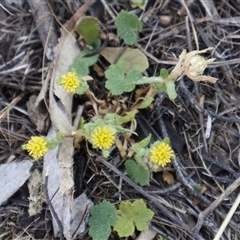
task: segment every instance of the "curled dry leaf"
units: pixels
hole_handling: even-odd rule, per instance
[[[107,113],[115,113],[117,114],[122,113],[123,116],[126,111],[127,111],[127,103],[128,97],[124,97],[120,98],[117,96],[111,96],[109,93],[106,97],[106,100],[103,100],[97,99],[93,92],[90,91],[85,94],[88,96],[89,99],[90,100],[85,103],[85,106],[89,106],[93,107],[89,110],[87,115],[90,117],[97,115],[105,116]]]

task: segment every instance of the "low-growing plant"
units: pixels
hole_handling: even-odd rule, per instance
[[[172,101],[178,96],[175,87],[175,83],[184,75],[194,81],[209,81],[213,83],[218,79],[207,76],[202,76],[203,72],[209,63],[214,61],[214,59],[207,60],[199,54],[212,50],[210,48],[199,51],[193,51],[188,53],[184,50],[179,57],[177,64],[171,72],[164,68],[161,69],[159,75],[146,77],[143,73],[148,65],[147,58],[138,52],[133,51],[133,59],[135,54],[141,55],[142,62],[140,66],[133,61],[134,69],[129,69],[123,61],[119,61],[109,66],[105,73],[105,87],[112,96],[118,96],[125,93],[130,93],[138,86],[144,86],[148,85],[148,91],[143,91],[145,95],[138,98],[134,104],[130,107],[130,111],[124,111],[120,114],[111,111],[105,114],[98,114],[87,122],[81,120],[78,131],[71,133],[57,133],[55,139],[49,139],[43,136],[32,136],[30,140],[22,146],[35,161],[45,155],[48,151],[58,146],[65,137],[75,137],[74,146],[81,147],[83,140],[91,145],[93,149],[100,150],[104,157],[109,157],[112,148],[116,143],[120,135],[127,134],[135,134],[134,129],[130,129],[126,124],[135,122],[135,113],[140,109],[149,107],[154,100],[154,97],[160,92],[166,92]],[[132,203],[129,201],[121,201],[117,211],[114,205],[105,200],[91,209],[91,216],[89,222],[90,229],[88,234],[95,240],[104,240],[108,238],[112,230],[116,231],[120,237],[124,237],[131,236],[136,229],[140,231],[147,229],[148,223],[152,218],[154,214],[151,210],[147,209],[146,205],[143,200],[137,199]],[[64,90],[70,94],[85,94],[89,97],[94,95],[89,88],[88,81],[93,79],[89,74],[89,67],[93,65],[98,59],[99,53],[92,56],[90,54],[100,47],[99,31],[100,27],[97,19],[93,18],[86,18],[78,23],[76,29],[82,36],[85,41],[92,46],[92,50],[85,48],[81,53],[68,68],[68,72],[62,75],[58,83]],[[125,162],[125,169],[130,178],[136,183],[142,186],[148,185],[150,181],[151,171],[159,171],[169,164],[175,156],[168,138],[153,143],[149,147],[151,140],[151,134],[143,140],[132,145],[129,149],[128,157]],[[138,17],[125,11],[121,11],[115,20],[118,35],[123,40],[126,45],[131,45],[133,50],[138,38],[138,34],[142,29],[142,24]],[[104,56],[110,62],[114,62],[105,51]],[[146,1],[141,1],[140,7],[144,5]],[[128,53],[125,57],[127,59],[132,56]],[[131,1],[131,4],[136,4],[136,1]]]
[[[139,142],[134,144],[131,148],[132,151],[135,152],[134,157],[135,161],[131,159],[129,159],[125,162],[126,172],[134,182],[141,185],[141,186],[148,185],[150,180],[150,171],[158,172],[156,171],[162,171],[165,166],[170,163],[172,158],[174,157],[174,153],[170,145],[170,141],[167,137],[161,141],[157,141],[152,144],[151,147],[146,147],[150,144],[151,136],[150,134],[148,137]]]
[[[112,229],[118,233],[119,237],[126,237],[130,236],[135,232],[135,228],[139,231],[147,230],[149,221],[153,218],[154,213],[146,207],[146,205],[142,199],[137,199],[132,203],[129,201],[121,201],[119,205],[119,209],[117,210],[114,205],[109,202],[105,200],[99,204],[91,208],[91,215],[89,221],[90,230],[89,231],[89,235],[95,240],[107,240],[111,233]]]

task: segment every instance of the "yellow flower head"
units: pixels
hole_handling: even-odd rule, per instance
[[[79,88],[80,84],[80,80],[77,75],[76,72],[69,72],[69,73],[62,75],[61,79],[60,80],[60,84],[66,91],[71,93],[75,93],[76,89]]]
[[[37,159],[41,157],[45,154],[47,153],[48,149],[46,140],[44,138],[35,136],[32,136],[31,138],[26,145],[26,148],[30,156],[31,156],[35,159]]]
[[[94,147],[98,148],[102,150],[109,150],[114,143],[115,137],[115,132],[113,128],[109,126],[105,126],[103,127],[97,127],[97,128],[92,134],[91,139],[92,137],[92,141],[93,147]]]
[[[150,149],[150,161],[152,161],[154,163],[158,164],[158,165],[163,167],[167,165],[167,164],[171,162],[171,158],[174,157],[174,153],[169,144],[162,142],[154,146]]]

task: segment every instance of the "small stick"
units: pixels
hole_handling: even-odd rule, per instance
[[[15,14],[13,14],[9,11],[1,4],[0,5],[7,13],[8,13],[13,16]]]

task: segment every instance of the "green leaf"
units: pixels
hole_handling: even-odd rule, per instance
[[[117,132],[122,133],[129,133],[137,135],[137,133],[129,129],[121,127],[122,126],[115,126],[115,130],[116,128]]]
[[[110,154],[109,150],[102,150],[102,153],[104,158],[108,158]]]
[[[174,100],[177,96],[176,90],[175,89],[175,85],[174,81],[171,81],[167,79],[165,81],[164,79],[161,75],[160,77],[154,77],[146,78],[140,80],[134,83],[137,84],[150,83],[157,91],[162,92],[166,92],[171,100]],[[161,73],[165,76],[166,72]]]
[[[91,44],[98,38],[99,38],[99,33],[100,27],[98,19],[93,17],[86,16],[86,17],[81,18],[81,19],[77,24],[76,30],[84,39],[86,43]]]
[[[137,80],[142,78],[142,76],[141,72],[134,70],[130,71],[126,76],[125,83],[124,82],[125,90],[124,88],[125,92],[131,92],[135,87],[135,86],[134,82],[137,81]]]
[[[133,220],[134,220],[137,230],[142,231],[147,229],[148,227],[148,221],[150,221],[153,217],[154,216],[154,212],[148,209],[147,209],[146,205],[142,199],[137,199],[137,200],[133,202],[131,211]]]
[[[115,21],[116,26],[117,28],[117,32],[120,38],[122,38],[126,44],[131,45],[136,43],[137,41],[137,33],[142,30],[142,24],[141,22],[136,15],[131,14],[123,10],[118,14],[118,15]]]
[[[150,84],[154,83],[159,84],[164,84],[165,82],[165,80],[161,77],[154,77],[156,76],[147,78],[146,77],[142,78],[135,82],[133,83],[137,85],[144,84]]]
[[[144,99],[144,100],[138,108],[138,109],[142,109],[146,108],[151,105],[151,104],[154,100],[154,98],[150,96],[148,96],[148,97]]]
[[[160,142],[163,142],[167,144],[170,144],[170,139],[169,138],[165,138]]]
[[[160,235],[156,236],[158,237],[158,240],[167,240],[164,236]]]
[[[82,58],[80,57],[82,56],[78,56],[78,57],[74,59],[73,63],[69,66],[69,72],[72,71],[76,71],[76,72],[79,77],[83,77],[87,75],[88,75],[89,70],[88,68],[89,66],[87,62]]]
[[[157,91],[162,92],[166,92],[167,90],[166,89],[166,85],[163,83],[153,83],[151,84]]]
[[[174,81],[166,81],[165,86],[166,84],[166,91],[170,99],[173,100],[177,97],[177,94],[175,89],[175,85]]]
[[[163,79],[167,79],[169,74],[167,69],[163,68],[160,70],[160,75]]]
[[[24,145],[21,145],[22,150],[27,150],[27,144],[22,144]]]
[[[199,184],[195,184],[194,186],[193,184],[193,188],[197,191],[201,193],[201,191],[202,191],[204,187],[203,186]]]
[[[150,173],[148,169],[147,169],[142,165],[136,164],[136,162],[132,160],[127,160],[125,163],[126,171],[127,173],[134,182],[141,185],[142,186],[149,184],[150,177]]]
[[[135,157],[134,157],[137,163],[141,165],[144,165],[142,164],[146,165],[144,163],[142,158],[147,155],[148,151],[148,149],[142,148],[140,149],[136,152],[136,153]]]
[[[85,48],[81,51],[80,56],[88,65],[88,66],[92,66],[95,62],[96,63],[99,57],[99,54],[93,55],[95,56],[87,57],[83,57],[86,55],[92,53],[98,49],[99,49],[101,45],[101,41],[102,40],[98,39],[96,40],[91,44],[92,48],[93,49]]]
[[[107,79],[107,80],[105,83],[105,87],[109,90],[110,90],[113,95],[120,95],[124,92],[130,92],[135,88],[135,84],[132,83],[135,82],[139,79],[142,78],[142,74],[139,72],[134,70],[130,72],[125,76],[124,71],[120,66],[116,65],[111,65],[107,71],[105,71],[105,75]]]
[[[129,122],[133,120],[135,116],[135,113],[131,112],[131,113],[126,115],[126,116],[123,117],[117,114],[113,113],[109,113],[104,116],[104,120],[110,122],[115,125],[123,125],[121,124]]]
[[[138,7],[142,9],[144,8],[146,0],[130,0],[130,4],[132,8]]]
[[[126,48],[126,49],[119,59],[116,63],[116,65],[118,65],[123,69],[125,73],[129,73],[132,70],[136,70],[142,72],[144,72],[149,66],[148,60],[146,56],[138,49]],[[111,47],[107,47],[100,53],[106,60],[112,64],[114,63],[116,59],[124,48],[120,47],[116,48]]]
[[[105,83],[106,88],[111,91],[112,94],[115,95],[121,95],[124,91],[124,72],[122,68],[116,65],[111,65],[107,71],[105,71],[105,75],[107,79],[107,80]]]
[[[79,127],[76,129],[80,130],[78,129],[83,129],[85,121],[83,116],[82,118],[81,116],[78,126]]]
[[[85,123],[82,130],[82,135],[86,137],[86,139],[90,140],[91,139],[91,135],[92,133],[95,129],[96,128],[100,126],[103,126],[104,124],[104,120],[97,116],[91,119],[92,122]]]
[[[147,229],[148,227],[148,221],[151,220],[154,214],[151,210],[147,209],[146,205],[143,200],[139,199],[132,203],[128,201],[122,201],[120,204],[118,212],[117,210],[118,218],[118,219],[114,227],[114,230],[117,231],[120,237],[124,236],[125,237],[129,236],[133,234],[132,227],[134,225],[136,226],[137,230],[142,231]],[[125,219],[125,223],[124,225],[124,221]]]
[[[120,238],[121,237],[126,237],[130,236],[134,233],[134,229],[135,229],[134,225],[132,221],[120,216],[119,216],[116,223],[114,227],[114,231],[117,231]]]
[[[48,149],[52,150],[53,149],[57,147],[64,139],[65,138],[65,134],[60,132],[57,132],[56,136],[55,137],[55,138],[49,140],[49,139],[44,137],[44,138],[47,142],[47,145]]]
[[[111,233],[111,226],[114,226],[117,220],[117,214],[114,205],[109,202],[105,200],[103,202],[91,208],[91,215],[89,219],[89,223],[88,223],[90,227],[89,234],[93,239],[94,240],[107,240]]]
[[[131,149],[136,152],[137,152],[141,149],[147,147],[147,145],[150,143],[151,137],[153,135],[149,134],[150,135],[139,142],[132,145]]]
[[[87,92],[89,88],[89,86],[86,81],[85,81],[81,79],[80,84],[80,86],[76,89],[75,93],[79,94],[79,95],[83,94]]]

